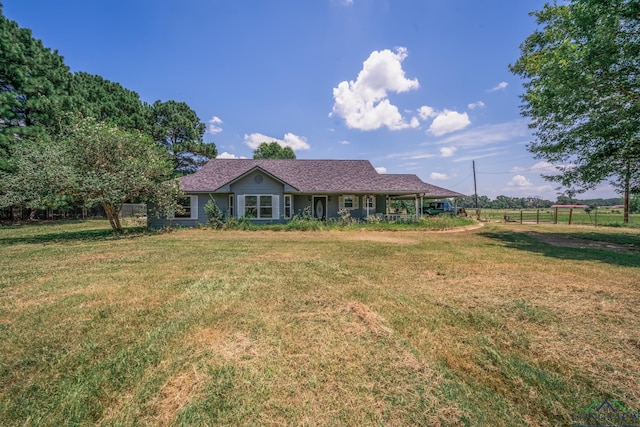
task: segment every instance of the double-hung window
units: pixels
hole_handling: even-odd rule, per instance
[[[363,197],[363,209],[375,210],[376,206],[376,200],[375,196],[367,195]]]
[[[279,197],[276,195],[238,195],[238,216],[244,216],[253,219],[278,219]]]
[[[292,216],[293,208],[293,204],[292,195],[288,194],[284,195],[284,215],[285,219],[290,219]]]
[[[339,197],[339,208],[342,209],[347,209],[349,210],[358,208],[358,197],[357,197],[353,195],[344,195]]]
[[[181,207],[181,212],[176,212],[174,216],[177,219],[197,219],[198,203],[198,196],[187,196],[179,200],[179,203]]]

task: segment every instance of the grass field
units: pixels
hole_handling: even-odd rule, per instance
[[[550,426],[571,425],[571,416],[596,401],[616,400],[629,409],[640,410],[640,232],[636,229],[490,223],[479,229],[451,232],[415,230],[223,231],[184,229],[168,233],[133,231],[122,237],[112,235],[103,220],[74,223],[0,228],[0,418],[2,425],[435,425]]]
[[[588,212],[583,209],[574,209],[570,216],[569,209],[558,209],[557,220],[555,215],[555,209],[547,208],[542,208],[538,209],[481,209],[481,217],[491,220],[503,220],[505,215],[514,221],[519,222],[521,217],[521,212],[524,213],[524,222],[535,222],[537,210],[542,221],[556,220],[558,224],[563,224],[568,225],[570,220],[572,225],[587,225],[609,227],[623,227],[640,228],[640,214],[636,213],[629,215],[629,223],[624,225],[624,212],[620,209],[612,209],[600,208]],[[475,215],[475,210],[467,209],[471,215]]]

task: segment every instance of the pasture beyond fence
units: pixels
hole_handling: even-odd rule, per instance
[[[491,220],[501,220],[507,222],[514,222],[524,224],[567,224],[605,226],[624,226],[624,215],[622,210],[614,209],[607,209],[603,208],[588,210],[576,208],[569,209],[557,208],[542,208],[540,209],[485,209],[481,210],[481,217]],[[628,226],[635,227],[640,227],[640,214],[630,214]]]

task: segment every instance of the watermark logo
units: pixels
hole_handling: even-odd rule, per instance
[[[626,409],[622,404],[615,400],[609,401],[608,400],[600,401],[596,400],[584,410],[578,410],[571,415],[572,427],[640,427],[640,411]]]

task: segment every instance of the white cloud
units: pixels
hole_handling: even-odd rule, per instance
[[[506,89],[506,88],[508,85],[508,83],[503,81],[488,91],[489,92],[493,92]]]
[[[507,184],[507,186],[512,187],[530,187],[533,185],[529,179],[522,175],[515,175]]]
[[[417,79],[407,79],[401,63],[407,56],[407,49],[399,46],[394,52],[388,49],[380,51],[373,51],[365,62],[355,82],[353,80],[340,82],[337,87],[333,89],[333,95],[335,102],[330,116],[335,114],[344,119],[347,127],[362,130],[374,130],[384,126],[391,130],[396,130],[419,127],[418,119],[414,117],[408,124],[395,105],[391,104],[388,98],[388,92],[402,93],[419,88],[419,83]]]
[[[380,174],[386,174],[387,170],[386,167],[376,167],[375,170]]]
[[[430,179],[435,180],[445,180],[449,179],[449,175],[440,173],[434,172],[430,174]]]
[[[215,134],[219,133],[223,130],[219,125],[223,123],[223,122],[219,117],[215,116],[213,116],[208,122],[208,128],[207,133],[211,134]]]
[[[457,149],[456,147],[451,146],[449,147],[444,147],[440,148],[440,152],[442,157],[451,157]]]
[[[521,119],[510,122],[484,125],[446,137],[438,141],[438,144],[447,145],[454,145],[460,148],[463,147],[467,148],[484,146],[508,141],[511,143],[516,143],[515,139],[523,139],[528,140],[531,136],[526,121]]]
[[[558,168],[554,165],[548,162],[543,161],[535,164],[529,168],[525,168],[517,166],[512,168],[511,172],[517,173],[526,171],[537,172],[548,174],[553,173],[557,173],[559,172]],[[563,166],[558,166],[561,167]]]
[[[215,157],[218,159],[246,159],[246,157],[245,156],[241,156],[239,157],[234,154],[228,153],[229,152],[224,152]]]
[[[437,156],[434,154],[414,154],[416,155],[411,155],[405,158],[409,159],[416,160],[422,159],[433,158]]]
[[[342,140],[338,142],[340,143],[338,144],[345,145],[350,145],[350,142],[346,140]]]
[[[476,102],[468,104],[468,108],[472,110],[478,108],[483,108],[485,105],[483,101],[480,100]]]
[[[437,113],[432,107],[428,106],[423,106],[418,109],[418,110],[420,117],[424,120],[434,117],[438,114]]]
[[[467,113],[458,113],[458,112],[445,109],[444,111],[438,113],[437,117],[433,121],[428,130],[431,133],[436,136],[440,136],[449,133],[463,129],[471,124]]]
[[[307,150],[311,148],[305,137],[298,136],[291,133],[287,133],[284,135],[284,139],[280,139],[272,137],[259,133],[252,133],[244,136],[244,143],[252,149],[256,149],[263,142],[269,143],[274,141],[284,147],[291,147],[294,151],[299,150]]]

